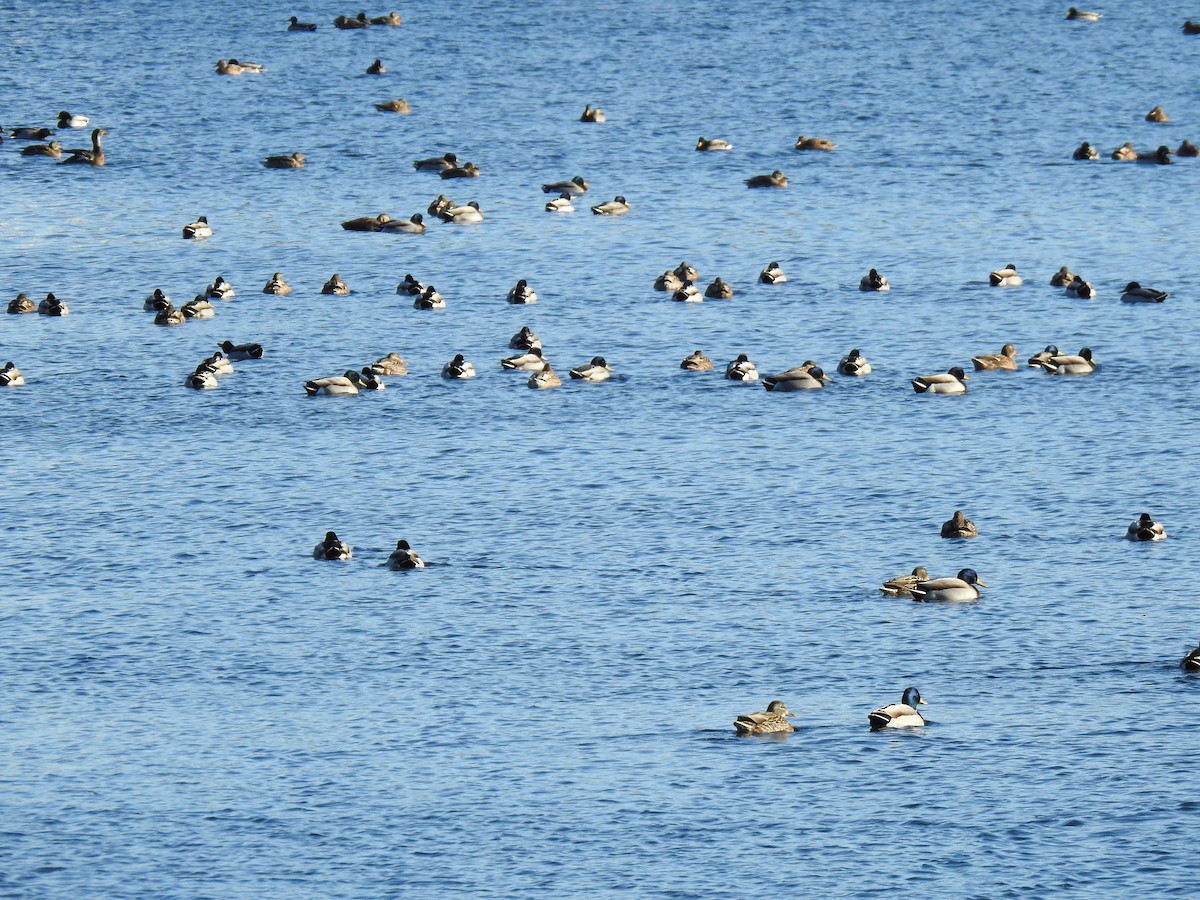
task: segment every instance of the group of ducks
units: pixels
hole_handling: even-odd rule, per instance
[[[927,704],[916,687],[908,687],[904,691],[900,702],[881,707],[867,714],[871,731],[877,731],[892,728],[910,728],[925,725],[926,721],[915,706]],[[782,700],[773,700],[764,711],[738,715],[733,724],[737,735],[746,736],[793,733],[796,729],[789,719],[796,717]]]
[[[352,548],[332,531],[328,531],[324,539],[315,546],[313,553],[314,559],[334,561],[351,559],[353,555]],[[427,566],[405,539],[397,540],[396,548],[390,555],[386,563],[388,568],[399,571],[423,568]]]
[[[60,160],[64,164],[79,164],[97,166],[105,166],[105,156],[101,141],[102,136],[109,133],[104,129],[96,128],[91,131],[92,146],[88,148],[64,148],[59,140],[50,140],[45,143],[30,143],[21,149],[21,155],[27,157],[43,157]],[[11,130],[10,136],[13,140],[27,142],[45,141],[54,134],[54,130],[46,127],[19,127]],[[62,130],[75,129],[86,129],[91,120],[85,115],[73,114],[65,110],[58,113],[57,128]],[[0,143],[4,142],[3,129],[0,129]]]
[[[235,344],[227,340],[218,344],[219,350],[199,363],[193,372],[185,378],[185,386],[198,390],[206,390],[215,389],[219,384],[218,377],[230,374],[234,371],[233,360],[261,359],[265,353],[261,344],[255,343]]]
[[[170,297],[157,287],[143,302],[143,309],[148,312],[154,312],[154,324],[162,326],[174,326],[181,325],[190,320],[200,320],[215,317],[216,310],[211,299],[230,300],[235,294],[233,286],[220,275],[205,290],[179,308],[175,307]]]
[[[37,312],[38,314],[54,317],[64,317],[69,315],[69,307],[65,302],[52,293],[47,293],[45,297],[41,302],[36,304],[22,291],[7,305],[7,314],[25,314]]]

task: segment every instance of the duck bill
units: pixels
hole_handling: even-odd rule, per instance
[[[918,702],[919,705],[928,705],[927,701],[923,699],[919,699]]]
[[[975,582],[975,584],[981,587],[989,587],[988,585],[977,578]]]

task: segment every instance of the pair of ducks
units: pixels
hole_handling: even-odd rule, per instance
[[[358,371],[348,369],[342,376],[329,376],[311,380],[305,383],[305,391],[310,396],[324,395],[331,396],[353,396],[364,390],[383,390],[384,386],[381,376],[402,376],[408,374],[407,362],[397,353],[391,352]],[[251,358],[261,358],[261,345],[239,345],[250,349],[252,353],[256,347],[259,355]],[[228,353],[232,354],[230,350],[224,350]]]
[[[805,151],[813,150],[818,151],[832,151],[836,149],[836,145],[828,139],[816,137],[807,137],[802,135],[797,138],[794,146],[796,150]],[[698,139],[695,150],[703,152],[720,151],[728,151],[733,149],[733,145],[724,139],[709,139],[702,136]]]
[[[885,595],[897,597],[910,597],[917,602],[970,602],[978,599],[980,595],[979,587],[989,586],[980,580],[975,570],[968,568],[961,569],[956,576],[931,579],[925,567],[919,566],[912,570],[911,574],[898,576],[885,581],[880,589]]]
[[[328,531],[323,540],[316,545],[313,552],[313,558],[323,560],[346,560],[352,558],[353,552],[349,544],[339,538],[334,531]],[[399,571],[425,568],[426,564],[412,548],[406,540],[397,540],[396,548],[390,555],[386,564],[388,568]]]
[[[908,687],[904,691],[900,702],[881,707],[868,714],[868,721],[872,731],[890,728],[906,728],[923,726],[927,722],[915,707],[919,705],[928,705],[915,687]],[[795,728],[789,719],[797,717],[782,700],[773,700],[764,711],[739,715],[733,722],[737,736],[748,736],[794,732]]]
[[[1111,159],[1118,161],[1134,161],[1142,163],[1169,165],[1173,163],[1170,158],[1174,151],[1162,144],[1157,150],[1139,153],[1133,147],[1132,142],[1127,141],[1111,153]],[[1098,159],[1096,155],[1081,155],[1086,143],[1076,150],[1075,159]]]
[[[440,195],[427,207],[427,212],[446,222],[456,224],[475,224],[483,221],[483,213],[477,201],[471,201],[464,205],[457,204],[444,195]]]
[[[215,389],[219,385],[218,377],[230,374],[234,371],[234,367],[221,349],[200,362],[192,373],[185,378],[185,386],[198,390],[208,390]],[[223,343],[233,346],[228,341]]]
[[[425,232],[426,227],[422,213],[416,213],[405,219],[393,219],[388,213],[382,213],[377,216],[358,217],[341,223],[343,230],[363,232],[406,233],[420,234]]]
[[[7,314],[26,314],[36,312],[41,315],[56,317],[64,317],[69,315],[69,309],[66,303],[51,293],[47,293],[46,297],[36,305],[25,293],[21,292],[7,305]]]

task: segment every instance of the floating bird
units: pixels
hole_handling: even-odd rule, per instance
[[[1051,277],[1050,283],[1052,286],[1067,287],[1077,276],[1069,271],[1068,266],[1061,266],[1059,270]]]
[[[365,366],[357,372],[350,370],[345,373],[345,376],[351,379],[361,390],[380,391],[385,389],[385,384],[370,367]]]
[[[377,216],[369,216],[359,217],[341,222],[341,227],[345,230],[363,232],[376,232],[380,231],[383,225],[391,221],[391,217],[386,213],[382,213]]]
[[[926,724],[925,720],[916,709],[915,705],[927,705],[915,687],[907,687],[903,693],[900,703],[888,705],[875,710],[868,715],[871,731],[889,728],[901,728],[922,726]]]
[[[351,291],[347,283],[342,279],[338,273],[334,273],[322,287],[320,293],[326,295],[349,295]]]
[[[807,362],[799,366],[794,367],[774,375],[766,376],[762,379],[764,388],[769,391],[778,392],[789,392],[813,389],[822,389],[830,379],[824,374],[823,369]]]
[[[979,580],[976,572],[970,568],[960,570],[957,576],[924,581],[920,582],[911,588],[911,594],[915,602],[964,602],[976,600],[980,595],[978,586],[987,587],[985,583]]]
[[[405,294],[415,296],[424,292],[426,286],[410,273],[405,275],[401,282],[397,285],[396,294]]]
[[[830,139],[815,137],[806,137],[802,135],[797,138],[795,145],[795,149],[805,151],[809,150],[826,151],[832,151],[836,149],[836,145]]]
[[[259,343],[252,343],[234,344],[228,339],[217,344],[222,352],[230,359],[235,360],[258,359],[262,358],[264,354],[264,347]]]
[[[743,353],[727,364],[724,377],[731,380],[751,382],[759,379],[759,374],[753,362],[749,360],[746,354]]]
[[[971,358],[976,371],[995,370],[1017,370],[1016,350],[1013,344],[1007,342],[997,354],[982,355]]]
[[[62,157],[62,147],[59,141],[55,140],[45,144],[36,144],[27,146],[21,149],[21,156],[44,156],[57,159]]]
[[[916,393],[944,394],[962,394],[967,392],[966,380],[970,380],[961,367],[955,366],[946,372],[915,377],[911,383]]]
[[[1078,10],[1074,7],[1070,7],[1067,12],[1065,18],[1069,20],[1073,20],[1085,22],[1097,22],[1102,18],[1102,14],[1097,12],[1085,11]]]
[[[558,198],[548,201],[544,207],[547,212],[565,213],[574,212],[575,209],[571,200],[571,196],[567,193],[562,193]]]
[[[911,596],[911,590],[919,583],[928,580],[928,572],[924,566],[918,566],[908,575],[897,576],[884,582],[879,590],[890,596],[905,597]]]
[[[175,326],[184,324],[186,320],[184,313],[169,303],[165,307],[158,311],[154,319],[154,324],[162,326]]]
[[[1173,164],[1170,158],[1172,151],[1165,145],[1160,145],[1155,151],[1136,154],[1136,162],[1143,163],[1165,165]]]
[[[145,300],[143,306],[143,310],[159,312],[171,304],[171,298],[160,289],[156,289]]]
[[[714,366],[711,359],[703,354],[701,350],[697,349],[691,354],[683,359],[680,365],[681,369],[692,371],[705,371],[712,370]]]
[[[207,357],[199,363],[194,371],[197,373],[208,372],[216,376],[222,376],[234,373],[234,368],[230,360],[226,357],[222,351],[218,351]]]
[[[98,167],[104,166],[106,162],[105,155],[101,143],[101,136],[110,133],[106,130],[97,128],[93,130],[91,134],[92,146],[90,150],[86,149],[74,148],[65,151],[72,156],[62,160],[60,164],[80,164]]]
[[[735,733],[740,736],[747,736],[778,733],[790,733],[795,731],[794,726],[787,719],[796,717],[782,700],[772,700],[765,711],[739,715],[734,721]]]
[[[188,239],[194,239],[205,238],[211,236],[213,232],[206,216],[200,216],[198,219],[183,226],[182,231],[183,238]]]
[[[442,378],[462,380],[473,378],[477,375],[473,364],[466,360],[462,354],[457,354],[443,367],[442,374]]]
[[[352,557],[352,550],[350,546],[338,538],[335,532],[329,530],[324,539],[314,547],[313,555],[314,559],[331,560],[345,560]]]
[[[386,68],[380,59],[376,59],[365,69],[365,74],[372,75],[381,75],[386,73]]]
[[[405,219],[393,220],[387,222],[382,225],[380,231],[387,233],[398,233],[421,234],[427,230],[421,213],[415,213],[410,217]]]
[[[205,319],[214,317],[216,310],[208,299],[203,295],[197,295],[194,299],[185,303],[180,310],[187,319]]]
[[[672,295],[672,299],[679,302],[702,303],[704,298],[699,289],[695,284],[689,281],[685,281],[681,285]]]
[[[379,111],[401,114],[410,114],[412,111],[410,104],[405,98],[397,98],[395,99],[374,104],[375,108]]]
[[[262,290],[263,294],[282,295],[286,295],[291,293],[293,289],[286,281],[280,272],[275,272]]]
[[[413,302],[414,309],[431,310],[438,310],[445,309],[447,305],[445,300],[431,284],[424,288],[420,295],[416,296]]]
[[[1072,159],[1077,160],[1099,160],[1099,151],[1085,140],[1073,153]]]
[[[356,17],[348,17],[340,15],[333,20],[333,24],[339,29],[346,30],[365,29],[369,28],[371,23],[367,18],[364,12],[360,12]]]
[[[595,383],[601,382],[610,379],[613,373],[603,356],[595,356],[588,363],[569,369],[569,374],[572,379]]]
[[[700,151],[728,151],[733,149],[733,145],[726,140],[718,139],[708,139],[702,136],[698,139],[695,150]]]
[[[1161,303],[1170,296],[1168,292],[1142,287],[1136,280],[1128,283],[1120,298],[1125,303]]]
[[[534,332],[527,326],[523,326],[510,340],[508,346],[514,349],[530,349],[542,347],[542,342]]]
[[[7,306],[7,313],[12,314],[23,314],[36,312],[38,307],[26,294],[22,292],[17,295]]]
[[[526,383],[530,388],[539,389],[550,388],[560,386],[562,382],[560,378],[551,367],[550,363],[546,362],[540,369],[532,374]]]
[[[542,348],[533,348],[500,360],[501,366],[506,370],[540,371],[546,362],[542,355]]]
[[[69,310],[65,302],[58,298],[52,293],[47,293],[46,297],[40,302],[38,309],[38,314],[54,317],[64,317],[69,315]]]
[[[1181,668],[1186,672],[1191,673],[1200,672],[1200,645],[1196,648],[1188,652],[1180,663]]]
[[[1136,160],[1138,155],[1134,149],[1132,143],[1127,141],[1122,145],[1114,150],[1111,155],[1112,160],[1125,161]]]
[[[1200,149],[1190,141],[1185,139],[1181,143],[1179,147],[1175,152],[1175,155],[1181,157],[1195,157],[1200,156]]]
[[[391,352],[372,363],[369,367],[374,374],[382,376],[402,376],[407,374],[408,370],[406,361],[396,352]]]
[[[1186,20],[1181,29],[1183,33],[1191,35],[1200,34],[1200,23],[1195,23],[1190,20]]]
[[[87,116],[81,115],[73,115],[64,110],[58,114],[57,128],[62,129],[85,129],[89,124],[90,120]]]
[[[781,171],[776,170],[770,174],[761,174],[755,175],[745,180],[745,184],[751,188],[784,188],[788,187],[788,179]]]
[[[18,127],[11,130],[11,136],[14,140],[29,141],[43,141],[53,134],[53,130],[48,128]]]
[[[0,371],[0,387],[10,387],[21,386],[26,383],[23,375],[13,362],[9,360]]]
[[[1138,519],[1129,525],[1126,535],[1127,539],[1137,542],[1155,542],[1163,540],[1168,536],[1163,525],[1153,519],[1149,513],[1142,513]]]
[[[458,165],[458,158],[453,152],[448,152],[439,157],[427,158],[414,161],[413,165],[415,170],[420,171],[440,172]]]
[[[1151,111],[1147,113],[1145,117],[1146,121],[1156,123],[1165,123],[1169,121],[1168,115],[1161,106],[1156,105]]]
[[[1004,268],[994,271],[989,274],[989,281],[992,286],[1018,286],[1023,283],[1023,279],[1017,272],[1015,264],[1010,263]]]
[[[890,291],[890,285],[887,279],[879,273],[876,269],[872,268],[867,275],[860,278],[860,291],[870,291],[881,292]]]
[[[393,11],[385,15],[370,18],[370,24],[375,25],[389,27],[400,27],[402,23],[402,18],[397,12]]]
[[[317,24],[301,22],[294,15],[290,17],[290,24],[286,30],[290,32],[315,32],[317,29]]]
[[[941,527],[940,536],[944,538],[962,539],[975,538],[978,534],[978,530],[975,524],[965,516],[961,510],[956,510],[951,519],[946,521]]]
[[[358,380],[349,376],[356,373],[352,371],[340,376],[330,376],[309,380],[304,383],[304,389],[309,396],[325,395],[332,396],[353,396],[359,393]]]
[[[587,104],[584,110],[580,117],[580,122],[602,123],[606,122],[606,116],[603,110],[599,108],[594,108]]]
[[[778,284],[785,283],[788,279],[780,267],[778,262],[770,262],[762,271],[759,276],[759,282],[769,284]]]
[[[839,362],[837,369],[838,373],[845,376],[864,376],[870,374],[873,370],[867,358],[860,353],[859,349],[855,348],[849,351]]]
[[[608,216],[622,216],[626,214],[630,211],[630,206],[624,196],[618,195],[613,199],[591,207],[592,212],[597,215]]]
[[[470,201],[464,206],[452,206],[444,211],[440,217],[445,221],[456,224],[475,224],[483,221],[483,213],[477,201]]]
[[[1067,296],[1085,299],[1090,299],[1094,298],[1095,294],[1093,286],[1077,275],[1066,287],[1065,292]]]
[[[520,305],[527,305],[536,303],[538,298],[535,290],[529,286],[526,279],[521,278],[507,294],[507,302],[511,304]]]
[[[395,549],[387,559],[387,568],[398,571],[425,568],[425,564],[411,547],[406,540],[398,540]]]
[[[1060,352],[1056,345],[1047,345],[1045,349],[1034,354],[1027,361],[1029,366],[1039,368],[1048,360],[1052,357],[1058,356]]]
[[[576,176],[568,181],[561,181],[543,184],[541,189],[545,193],[550,193],[565,194],[573,196],[581,195],[589,190],[589,184],[580,176]]]
[[[197,390],[210,390],[219,387],[219,382],[215,374],[211,371],[199,369],[185,377],[185,386]]]
[[[475,178],[480,177],[481,173],[479,168],[474,162],[466,162],[461,165],[448,168],[440,172],[441,179]]]
[[[1079,355],[1053,355],[1042,363],[1042,368],[1050,374],[1055,375],[1084,375],[1094,373],[1096,366],[1090,348],[1081,348]]]
[[[672,271],[668,270],[658,277],[654,283],[654,290],[667,291],[673,293],[683,287],[684,281]]]
[[[672,271],[682,282],[695,282],[699,280],[700,276],[696,267],[684,261],[683,261]]]
[[[206,288],[206,294],[209,298],[227,300],[232,299],[235,295],[235,291],[232,285],[221,276],[218,276],[211,285]]]
[[[718,276],[704,291],[704,296],[708,298],[719,299],[731,299],[734,295],[734,289]]]
[[[306,157],[301,153],[295,152],[289,155],[279,155],[269,156],[264,159],[264,166],[268,168],[283,169],[298,169],[304,167]]]

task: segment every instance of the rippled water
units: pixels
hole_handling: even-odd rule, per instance
[[[1,352],[30,382],[0,393],[9,553],[3,598],[0,892],[5,896],[291,897],[640,895],[735,898],[784,887],[822,896],[912,893],[984,897],[1191,892],[1195,685],[1176,666],[1196,638],[1197,391],[1188,356],[1195,342],[1198,161],[1163,167],[1069,160],[1079,142],[1146,149],[1200,137],[1200,99],[1192,88],[1200,40],[1179,34],[1185,4],[1122,3],[1094,25],[1066,22],[1058,5],[1023,0],[995,13],[965,15],[961,4],[789,3],[732,9],[679,3],[412,4],[401,28],[339,33],[328,21],[357,9],[226,3],[148,9],[123,1],[76,8],[2,2],[4,125],[49,124],[63,107],[109,130],[106,168],[64,167],[0,146],[2,294],[65,297],[71,317],[3,316]],[[965,397],[918,397],[907,382],[1010,342],[1024,358],[1048,343],[1094,349],[1102,367],[1093,377],[1057,380],[1035,370],[978,374]],[[745,351],[767,372],[814,358],[830,372],[850,346],[863,348],[876,373],[791,397],[677,367],[698,346],[720,364]],[[497,365],[521,324],[534,327],[559,371],[603,353],[620,375],[613,382],[536,392]],[[978,604],[950,608],[881,597],[877,584],[920,563],[941,576],[971,565],[989,585]],[[486,210],[480,226],[431,225],[424,236],[352,234],[337,227],[351,216],[421,211],[441,191]],[[409,359],[412,374],[360,398],[306,398],[300,384],[395,351]],[[212,320],[156,329],[140,304],[155,286],[183,302],[221,274],[239,290]],[[624,194],[634,210],[622,219],[545,215],[539,184],[580,174],[591,182],[590,203]],[[737,288],[733,301],[681,305],[650,289],[656,275],[684,259]],[[183,376],[222,339],[262,341],[268,351],[205,394],[184,389]],[[931,702],[920,733],[870,735],[865,715],[911,683]],[[784,740],[735,739],[730,721],[778,696],[802,715]],[[481,165],[480,180],[442,182],[410,162],[450,150]],[[436,285],[450,308],[422,314],[393,291],[406,271]],[[1048,279],[1064,263],[1096,284],[1097,301],[1068,300]],[[332,527],[356,548],[349,563],[315,563],[310,548]],[[381,567],[397,537],[408,538],[431,567],[399,574]],[[1143,510],[1167,524],[1166,543],[1131,545],[1123,530]],[[937,528],[958,507],[981,527],[973,542],[942,541]],[[1173,292],[1161,307],[1117,302],[1129,279]],[[212,63],[231,56],[266,63],[263,76],[216,77]],[[448,384],[438,371],[456,351],[476,362],[478,379]],[[788,191],[747,191],[742,179],[779,167],[792,179]],[[1019,289],[989,289],[986,272],[1014,261],[1028,279]],[[261,157],[300,150],[310,161],[302,171],[264,170]],[[536,307],[509,307],[503,295],[522,276],[540,293]],[[893,282],[890,295],[860,295],[856,280],[874,266]],[[836,154],[794,152],[798,133],[832,137]],[[183,242],[179,228],[205,213],[214,237]],[[258,293],[276,269],[297,288],[289,298]],[[356,291],[346,299],[316,294],[334,270]],[[698,135],[730,139],[733,153],[696,154]],[[771,259],[790,274],[782,287],[753,283]],[[403,95],[413,115],[377,114],[371,104]],[[322,24],[314,35],[284,32],[290,14]],[[587,102],[607,110],[604,126],[576,121]],[[1170,124],[1142,120],[1159,103]]]

